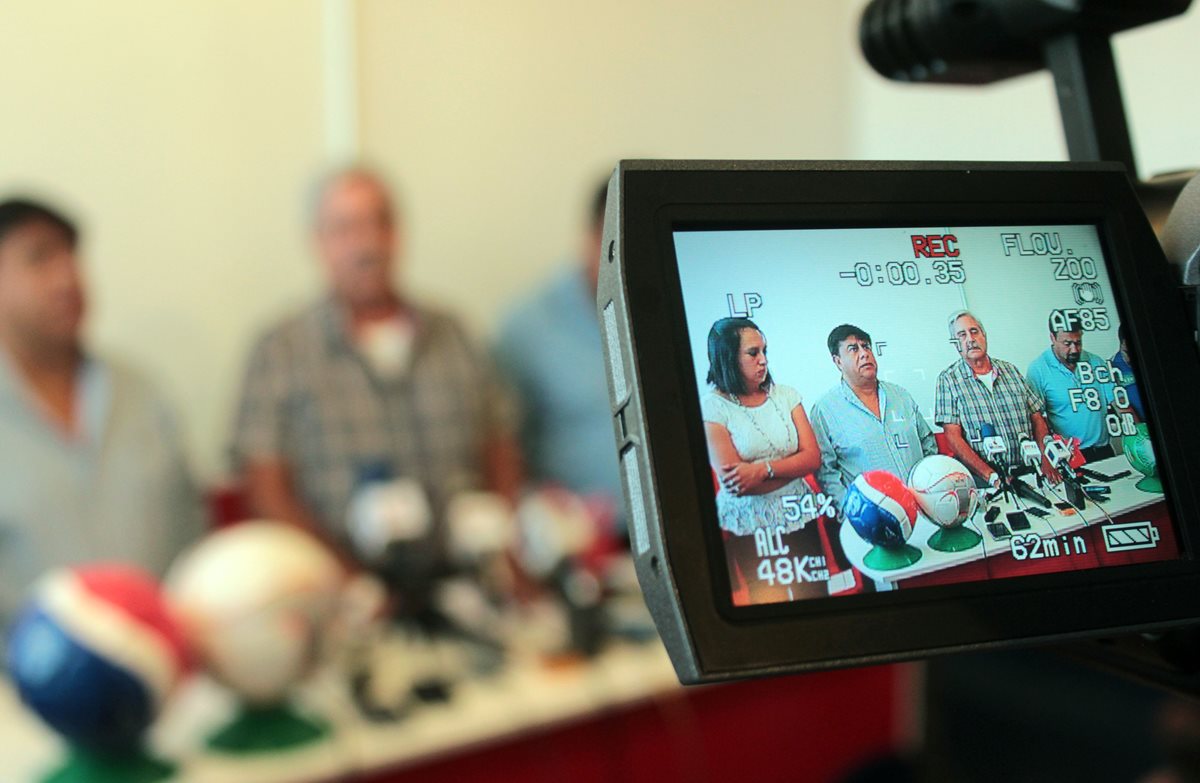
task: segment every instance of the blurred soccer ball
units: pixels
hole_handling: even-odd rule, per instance
[[[946,455],[936,454],[925,457],[914,467],[909,476],[908,485],[921,511],[934,523],[944,528],[956,527],[972,516],[977,509],[979,498],[972,476],[962,463]]]
[[[41,580],[10,631],[6,667],[23,701],[68,741],[94,750],[132,751],[185,670],[187,657],[182,633],[170,613],[154,579],[136,569],[112,564],[53,571]]]
[[[293,526],[273,522],[244,522],[210,535],[182,555],[169,572],[166,586],[183,622],[187,636],[212,674],[253,705],[279,702],[293,684],[303,677],[317,659],[339,601],[344,575],[339,563],[319,541]]]

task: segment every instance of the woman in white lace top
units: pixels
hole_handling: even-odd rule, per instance
[[[783,532],[796,531],[807,521],[795,504],[784,505],[784,498],[811,493],[805,478],[820,466],[820,451],[798,392],[792,387],[774,384],[767,369],[767,341],[759,328],[747,318],[722,318],[713,325],[708,336],[709,371],[707,379],[710,387],[701,402],[711,465],[721,485],[716,498],[720,527],[736,535],[748,535],[760,528],[783,528]]]

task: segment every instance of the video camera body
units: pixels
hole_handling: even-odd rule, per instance
[[[1160,632],[1196,622],[1200,583],[1200,497],[1200,421],[1191,398],[1200,381],[1200,359],[1192,346],[1200,200],[1198,182],[1130,183],[1135,167],[1108,37],[1114,32],[1184,12],[1191,1],[1058,3],[1047,0],[874,0],[862,16],[862,46],[873,67],[893,79],[981,83],[1046,67],[1054,72],[1071,159],[1119,163],[1023,164],[994,163],[623,161],[610,182],[598,300],[635,562],[647,602],[683,683],[908,659],[955,651],[1121,635],[1116,663],[1151,678],[1200,654],[1195,635]],[[1178,196],[1162,242],[1179,270],[1171,270],[1146,215],[1160,226]],[[1047,333],[1074,343],[1073,355],[1047,348]],[[1075,648],[1095,658],[1095,644]]]

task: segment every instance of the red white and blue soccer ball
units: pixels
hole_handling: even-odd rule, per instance
[[[116,751],[133,749],[188,666],[185,643],[154,579],[133,567],[102,565],[53,571],[40,582],[12,628],[7,645],[7,667],[22,700],[68,741],[83,747]]]
[[[911,535],[918,511],[917,503],[912,493],[901,479],[889,472],[881,470],[865,471],[856,478],[848,489],[842,501],[842,514],[859,536],[869,543],[887,548],[901,547]]]

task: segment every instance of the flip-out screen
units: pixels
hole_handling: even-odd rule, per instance
[[[1155,426],[1138,385],[1138,361],[1124,335],[1100,235],[1095,225],[943,226],[709,230],[677,228],[673,240],[717,513],[733,605],[769,604],[1175,559],[1180,552],[1155,457]]]

